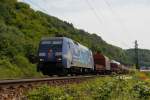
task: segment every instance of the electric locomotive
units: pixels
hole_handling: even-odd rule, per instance
[[[57,74],[64,74],[68,73],[75,74],[81,74],[93,72],[94,68],[94,64],[92,52],[88,48],[69,38],[63,37],[51,37],[47,38],[42,38],[42,39],[39,46],[38,53],[38,63],[37,70],[42,72],[42,73],[46,75]]]

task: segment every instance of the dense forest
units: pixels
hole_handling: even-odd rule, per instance
[[[107,43],[99,36],[95,34],[91,34],[83,30],[75,28],[72,24],[65,21],[63,21],[53,16],[48,15],[39,11],[35,11],[31,9],[29,5],[21,2],[17,2],[17,0],[0,0],[0,78],[3,77],[13,77],[11,78],[18,76],[22,77],[27,76],[36,76],[40,75],[36,71],[35,65],[30,63],[28,59],[30,54],[36,54],[37,52],[38,44],[41,38],[41,37],[54,36],[63,36],[71,38],[76,41],[88,47],[94,52],[100,52],[111,58],[121,62],[121,63],[128,64],[134,64],[134,50],[124,50],[120,48]],[[150,62],[148,58],[150,58],[150,51],[148,50],[141,50],[139,51],[144,52],[140,55],[142,56],[141,63],[144,65],[150,65]]]
[[[138,56],[139,54],[139,65],[142,66],[150,67],[150,50],[142,49],[137,50],[139,51]],[[127,49],[129,50],[125,50],[125,51],[129,58],[128,60],[131,60],[132,62],[136,62],[134,61],[135,57],[135,50],[133,49]]]

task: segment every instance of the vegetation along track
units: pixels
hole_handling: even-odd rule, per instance
[[[25,99],[24,95],[26,92],[34,88],[36,88],[44,84],[51,85],[51,86],[62,85],[74,83],[79,83],[83,81],[85,81],[89,79],[92,79],[99,76],[95,76],[93,75],[91,76],[78,76],[62,77],[53,77],[49,78],[33,79],[28,79],[12,80],[1,80],[0,83],[0,100],[22,100],[24,97]]]

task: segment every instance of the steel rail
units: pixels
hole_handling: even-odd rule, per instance
[[[77,76],[61,77],[55,77],[34,79],[24,79],[8,80],[0,80],[0,100],[21,100],[25,92],[26,92],[34,88],[37,88],[42,85],[45,84],[52,86],[61,85],[76,83],[81,83],[79,82],[85,81],[89,79],[92,79],[99,76],[93,75],[91,76]]]
[[[51,81],[56,80],[54,81],[61,80],[65,80],[78,79],[82,79],[96,77],[94,76],[73,76],[71,77],[56,77],[46,78],[42,78],[38,79],[40,78],[34,79],[23,79],[9,80],[0,80],[0,87],[4,85],[10,85],[23,83],[23,84],[28,83],[32,83],[35,82],[33,83],[38,82],[42,82],[46,81],[44,82]]]

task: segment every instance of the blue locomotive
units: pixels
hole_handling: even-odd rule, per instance
[[[92,52],[88,48],[69,38],[63,37],[50,37],[48,38],[42,38],[42,39],[39,46],[38,55],[38,64],[37,68],[39,72],[40,71],[44,74],[46,75],[67,73],[76,74],[90,73],[91,72],[94,70],[94,64]]]

